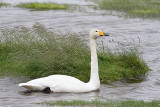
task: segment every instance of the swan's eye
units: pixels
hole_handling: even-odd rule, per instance
[[[96,30],[96,32],[97,32],[97,31]]]

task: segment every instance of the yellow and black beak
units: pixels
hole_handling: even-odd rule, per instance
[[[102,32],[103,31],[98,31],[100,36],[109,36],[109,35]]]

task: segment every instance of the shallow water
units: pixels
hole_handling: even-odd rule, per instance
[[[24,81],[24,79],[2,78],[0,80],[0,106],[11,107],[9,106],[18,107],[29,107],[27,106],[33,107],[37,106],[35,103],[41,102],[49,100],[68,99],[68,100],[75,99],[98,99],[96,98],[105,99],[117,99],[124,100],[128,99],[145,100],[147,101],[152,100],[159,100],[160,98],[160,37],[160,21],[145,19],[147,20],[127,18],[105,14],[106,15],[102,15],[103,11],[91,9],[87,10],[83,9],[83,11],[76,10],[74,11],[56,11],[52,10],[46,11],[31,11],[28,9],[23,9],[12,7],[4,7],[0,8],[0,26],[5,26],[12,27],[22,25],[28,27],[30,27],[36,22],[43,24],[48,28],[56,32],[64,32],[68,31],[77,33],[80,32],[88,37],[88,32],[93,28],[99,28],[105,32],[110,33],[110,37],[102,38],[98,40],[99,45],[102,39],[106,45],[112,44],[108,41],[112,41],[112,38],[116,42],[122,41],[126,41],[126,39],[134,39],[136,44],[139,44],[138,42],[140,38],[140,43],[139,48],[143,51],[142,52],[143,57],[152,70],[148,74],[145,80],[139,83],[134,83],[130,84],[126,83],[116,82],[110,85],[101,85],[101,92],[95,92],[78,94],[68,93],[56,93],[48,94],[38,93],[34,93],[28,96],[21,94],[20,92],[26,89],[16,86],[19,82]],[[83,0],[52,0],[60,3],[77,4],[83,6],[90,4],[94,4]],[[0,0],[3,1],[8,2],[13,5],[22,2],[21,0]],[[30,0],[25,0],[26,3]],[[44,105],[38,105],[39,106],[46,106]],[[42,2],[44,0],[39,0]],[[53,1],[49,0],[47,1]]]

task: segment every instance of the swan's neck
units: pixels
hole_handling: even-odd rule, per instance
[[[97,58],[96,43],[96,39],[90,38],[90,43],[91,57],[91,72],[90,83],[94,85],[98,88],[100,87],[100,83],[98,69],[98,62]]]

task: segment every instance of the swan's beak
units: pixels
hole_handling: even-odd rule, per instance
[[[103,31],[98,31],[100,36],[109,36],[109,35],[102,32]]]

